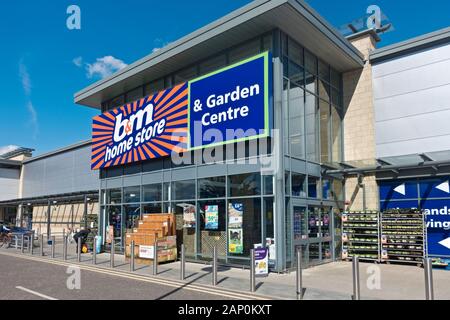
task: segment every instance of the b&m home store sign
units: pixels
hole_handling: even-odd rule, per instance
[[[269,102],[271,98],[271,71],[270,54],[266,52],[236,64],[188,82],[183,83],[107,112],[93,118],[92,133],[92,154],[91,165],[92,169],[106,168],[170,155],[172,152],[179,153],[190,150],[268,136],[269,132]]]

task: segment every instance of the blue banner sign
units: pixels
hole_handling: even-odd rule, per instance
[[[394,208],[418,208],[424,211],[426,221],[427,231],[427,244],[428,254],[432,256],[450,256],[450,198],[449,177],[444,178],[428,179],[417,179],[405,181],[389,181],[380,183],[380,207],[382,211]]]

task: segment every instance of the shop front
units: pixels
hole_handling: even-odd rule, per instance
[[[343,159],[343,139],[342,120],[344,116],[342,73],[363,67],[362,54],[347,41],[336,33],[327,31],[325,22],[306,13],[305,3],[294,1],[256,1],[210,25],[183,38],[133,64],[109,78],[82,90],[75,95],[76,103],[99,109],[103,113],[93,119],[92,169],[99,171],[101,183],[99,224],[106,251],[113,243],[117,251],[126,252],[128,233],[135,232],[148,214],[171,214],[175,216],[177,245],[185,244],[187,257],[193,261],[211,260],[213,246],[217,248],[220,261],[231,265],[249,265],[250,249],[260,246],[268,247],[271,270],[281,272],[294,267],[296,249],[301,248],[307,266],[336,260],[341,245],[340,216],[344,208],[344,181],[341,176],[325,175],[325,168],[335,168]]]

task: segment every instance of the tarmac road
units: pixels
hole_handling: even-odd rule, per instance
[[[0,255],[0,281],[2,290],[0,290],[0,300],[129,300],[231,300],[232,296],[213,294],[206,290],[194,290],[178,286],[155,283],[108,274],[108,269],[99,272],[80,269],[80,289],[69,289],[67,283],[69,278],[74,279],[73,273],[67,273],[68,267],[63,265],[59,265],[19,258],[6,255]],[[75,281],[69,281],[73,288]]]

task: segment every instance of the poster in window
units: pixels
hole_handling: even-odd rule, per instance
[[[228,233],[229,249],[229,253],[238,254],[242,254],[243,252],[243,230],[241,229],[229,229]]]
[[[205,208],[205,229],[212,230],[217,230],[218,228],[218,205],[206,205]]]
[[[196,216],[195,218],[196,213],[196,209],[195,205],[187,204],[186,203],[183,207],[183,228],[195,228],[196,226]]]
[[[294,217],[293,226],[294,240],[298,240],[302,239],[301,222],[302,216],[302,212],[299,210],[294,210]]]
[[[238,229],[242,228],[243,218],[243,204],[241,203],[229,203],[229,207],[228,212],[229,216],[228,217],[228,228],[231,229]]]

